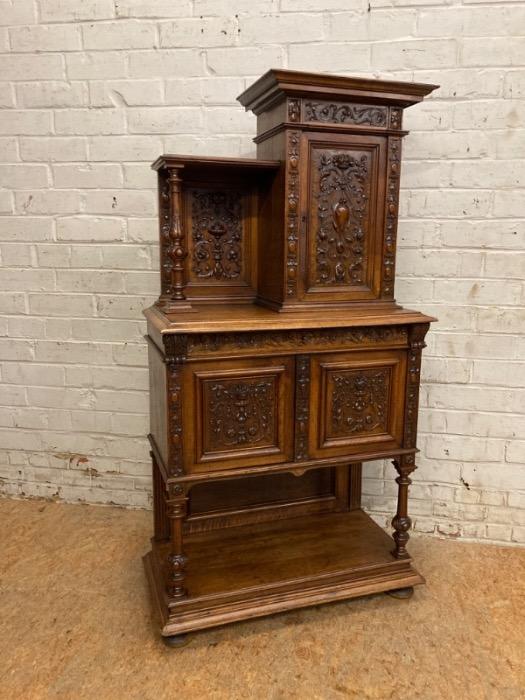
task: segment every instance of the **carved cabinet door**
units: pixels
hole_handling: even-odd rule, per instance
[[[183,419],[184,429],[184,459],[186,472],[210,471],[291,461],[293,456],[294,366],[293,357],[271,357],[262,359],[257,358],[188,363],[185,368],[184,385],[185,406]]]
[[[301,160],[305,163],[301,181],[301,215],[303,226],[298,294],[303,301],[366,300],[380,297],[381,287],[381,255],[383,242],[387,141],[385,136],[307,133],[302,136],[301,152],[306,156]]]
[[[311,374],[309,448],[311,458],[318,458],[376,450],[381,451],[401,446],[403,433],[405,381],[406,377],[406,350],[378,350],[374,351],[318,354],[311,358]]]

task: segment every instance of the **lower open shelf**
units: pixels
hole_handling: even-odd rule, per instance
[[[412,567],[410,559],[396,560],[392,555],[393,541],[362,509],[341,513],[328,513],[194,534],[187,537],[184,548],[188,559],[184,584],[189,594],[186,598],[174,600],[167,597],[165,563],[169,550],[168,543],[153,543],[153,549],[143,558],[155,605],[161,618],[163,635],[174,635],[297,608],[384,591],[413,586],[424,582],[423,577]]]

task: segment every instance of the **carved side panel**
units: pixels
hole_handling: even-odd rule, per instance
[[[184,474],[183,448],[183,417],[182,394],[182,368],[187,352],[187,336],[174,334],[164,337],[165,353],[165,358],[167,373],[168,419],[168,447],[169,459],[167,464],[169,476],[180,476]]]
[[[390,367],[380,369],[364,369],[331,373],[329,390],[330,398],[330,416],[327,433],[329,437],[353,437],[387,433],[389,421],[390,392],[392,376]]]
[[[309,410],[310,388],[310,359],[308,355],[299,355],[296,359],[296,392],[295,415],[295,461],[304,460],[308,458],[308,432]]]
[[[299,220],[298,216],[299,202],[299,167],[300,133],[292,130],[288,135],[286,174],[287,192],[285,205],[286,209],[287,245],[286,268],[286,292],[288,298],[297,296],[298,250]]]
[[[242,275],[243,269],[243,211],[242,194],[235,191],[193,189],[188,193],[191,212],[190,224],[191,228],[190,244],[191,250],[190,281],[212,280],[219,282],[228,282],[239,279]]]
[[[391,136],[388,141],[388,161],[385,224],[383,251],[383,265],[381,283],[381,296],[393,299],[394,291],[395,265],[399,196],[400,161],[401,157],[401,138]]]
[[[269,446],[276,444],[277,440],[275,415],[276,407],[276,377],[265,377],[225,380],[218,381],[210,380],[203,382],[203,404],[206,417],[204,427],[204,453],[217,452],[239,448]]]
[[[311,229],[310,242],[310,284],[319,286],[364,285],[367,278],[369,225],[371,185],[372,155],[370,150],[348,150],[313,147],[312,152],[312,170],[310,182]]]
[[[376,106],[325,101],[304,101],[304,119],[308,122],[316,122],[338,124],[360,125],[386,128],[387,124],[388,108],[383,106]]]

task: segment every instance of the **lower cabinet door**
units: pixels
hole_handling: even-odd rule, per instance
[[[324,458],[375,450],[380,451],[402,446],[406,365],[406,350],[401,350],[372,351],[312,355],[311,366],[310,422],[309,429],[309,450],[311,458]]]
[[[293,357],[273,357],[190,363],[186,366],[183,388],[184,418],[184,450],[186,471],[193,472],[218,470],[265,464],[273,464],[293,460],[294,362]]]

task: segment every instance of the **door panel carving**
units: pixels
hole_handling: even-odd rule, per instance
[[[189,363],[186,369],[184,391],[187,398],[186,425],[193,426],[194,443],[185,446],[187,459],[192,465],[189,471],[224,469],[269,463],[276,463],[293,459],[294,360],[292,356],[262,359],[222,360],[200,363]]]
[[[402,350],[377,351],[316,355],[312,357],[311,365],[310,426],[309,440],[311,457],[324,457],[354,452],[373,447],[380,449],[401,446],[403,433],[405,381],[406,373],[406,351]]]

